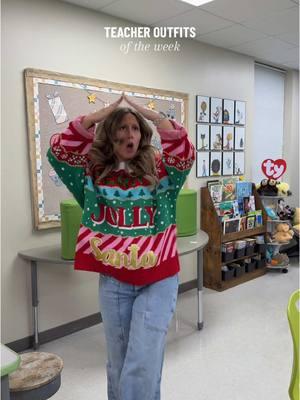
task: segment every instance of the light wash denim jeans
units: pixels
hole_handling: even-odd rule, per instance
[[[108,400],[160,400],[160,386],[166,336],[169,325],[175,310],[178,290],[178,274],[149,285],[137,286],[123,283],[111,277],[100,274],[99,296],[100,300],[100,306],[106,338],[108,362],[107,361]]]

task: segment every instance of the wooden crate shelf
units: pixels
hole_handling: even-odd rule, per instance
[[[209,237],[209,241],[204,250],[204,286],[218,291],[222,291],[253,279],[263,275],[266,273],[266,267],[258,269],[227,281],[222,281],[222,265],[227,265],[222,260],[221,248],[223,243],[230,241],[239,240],[248,237],[259,235],[264,235],[267,231],[267,215],[254,184],[252,190],[255,199],[256,209],[261,209],[263,218],[263,226],[249,230],[225,234],[222,231],[222,225],[219,220],[217,213],[209,192],[208,188],[201,188],[201,229],[205,231]],[[251,257],[252,256],[247,256],[227,262],[229,263]]]

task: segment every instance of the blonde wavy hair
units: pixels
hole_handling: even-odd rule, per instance
[[[124,116],[129,113],[136,117],[140,128],[141,138],[137,152],[134,158],[128,161],[128,166],[131,170],[130,174],[135,177],[141,178],[143,177],[147,179],[151,185],[155,185],[158,181],[156,166],[156,159],[158,152],[156,148],[150,144],[153,133],[152,129],[141,114],[130,108],[124,107],[119,107],[114,110],[104,121],[98,124],[95,135],[95,139],[89,152],[89,156],[92,174],[95,182],[106,177],[110,172],[118,166],[118,160],[114,152],[114,144],[117,139],[117,131]]]

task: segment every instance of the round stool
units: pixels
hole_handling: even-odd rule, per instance
[[[11,400],[46,400],[56,393],[60,387],[61,383],[61,373],[63,366],[63,360],[58,356],[54,354],[43,352],[31,352],[20,354],[21,361],[18,369],[9,376],[9,380],[10,396]]]

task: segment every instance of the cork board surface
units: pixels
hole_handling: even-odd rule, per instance
[[[33,222],[36,229],[52,228],[60,226],[60,202],[65,199],[72,198],[70,192],[66,189],[49,163],[46,156],[51,136],[55,133],[59,133],[65,130],[70,121],[81,115],[85,115],[102,108],[117,100],[123,91],[129,96],[133,96],[138,103],[155,110],[165,112],[169,117],[174,119],[186,126],[187,117],[188,95],[184,93],[175,92],[104,81],[46,71],[31,69],[24,70],[25,80],[27,112],[29,146],[31,165],[31,177]],[[153,126],[154,133],[152,143],[156,148],[161,149],[159,136]]]

